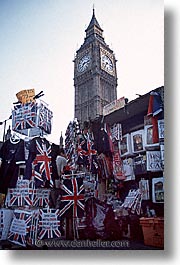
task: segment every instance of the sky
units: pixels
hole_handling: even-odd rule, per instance
[[[36,94],[43,90],[45,95],[42,98],[53,112],[52,134],[47,137],[50,141],[58,144],[61,132],[65,133],[68,123],[74,119],[74,86],[73,82],[74,70],[74,65],[73,60],[76,52],[84,42],[85,34],[85,30],[89,24],[92,16],[93,4],[95,8],[95,15],[101,27],[104,31],[103,34],[105,41],[114,52],[117,60],[117,73],[118,81],[117,94],[118,98],[125,96],[130,101],[137,97],[137,94],[144,94],[156,88],[164,85],[164,2],[160,0],[75,0],[66,1],[62,0],[0,0],[0,98],[0,121],[3,121],[9,117],[13,108],[13,102],[17,102],[16,93],[24,89],[35,89]],[[0,125],[0,142],[3,138],[3,132],[4,126]],[[11,125],[11,121],[7,121],[7,127]]]

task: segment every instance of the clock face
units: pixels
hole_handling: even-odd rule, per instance
[[[83,56],[80,60],[78,64],[77,70],[79,71],[77,72],[84,72],[88,67],[91,59],[89,54],[87,54]]]
[[[107,71],[111,73],[114,71],[113,62],[112,61],[107,55],[103,54],[102,57],[102,68]]]

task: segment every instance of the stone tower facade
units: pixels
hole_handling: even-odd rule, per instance
[[[76,51],[76,55],[74,61],[74,77],[75,97],[75,101],[74,118],[77,118],[81,125],[85,122],[84,121],[94,120],[102,115],[103,107],[109,103],[117,99],[117,82],[116,61],[115,56],[113,52],[105,42],[103,35],[103,31],[98,22],[95,16],[94,8],[92,18],[86,30],[86,36],[83,43],[80,48]]]

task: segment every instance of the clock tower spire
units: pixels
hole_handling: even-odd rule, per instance
[[[117,98],[117,84],[116,61],[115,56],[113,52],[105,42],[103,35],[103,30],[97,20],[95,15],[95,11],[93,6],[93,12],[92,17],[88,26],[85,31],[86,35],[83,43],[80,48],[76,51],[76,55],[74,61],[74,76],[75,98],[75,111],[74,115],[79,121],[82,126],[84,121],[93,120],[101,116],[103,111],[103,107]]]
[[[100,26],[95,16],[95,10],[93,6],[93,14],[90,22],[89,25],[85,31],[86,33],[86,38],[85,40],[89,39],[87,38],[91,36],[91,38],[94,34],[94,38],[96,34],[102,37],[102,38],[104,41],[103,36],[103,31]]]

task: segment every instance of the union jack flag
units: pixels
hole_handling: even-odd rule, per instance
[[[78,144],[77,151],[78,156],[80,156],[83,160],[83,155],[84,157],[87,153],[87,151],[82,148],[84,147],[82,147],[85,143],[85,141],[82,141],[82,142]]]
[[[79,156],[83,157],[84,155],[87,156],[96,155],[97,153],[97,152],[94,148],[94,144],[89,135],[88,134],[87,139],[83,140],[81,138],[81,140],[77,148],[77,152]]]
[[[11,188],[13,189],[8,189],[8,191],[6,199],[6,205],[9,207],[18,206],[16,207],[27,206],[33,206],[33,200],[34,192],[32,188]]]
[[[51,177],[52,173],[51,158],[50,154],[51,152],[51,146],[46,146],[48,145],[44,142],[41,143],[36,140],[36,145],[37,153],[35,158],[32,163],[32,178],[36,179],[35,180],[35,186],[37,187],[45,185],[46,181],[48,181],[49,182],[51,186],[53,186],[53,182]]]
[[[78,159],[77,163],[79,164],[83,164],[85,166],[91,171],[93,171],[94,170],[96,166],[95,165],[95,160],[97,152],[94,147],[94,143],[89,134],[83,137],[85,139],[81,138],[78,144],[77,151]]]
[[[12,130],[15,131],[20,132],[23,130],[33,128],[38,126],[36,124],[37,120],[37,104],[33,102],[29,103],[23,104],[20,104],[14,107],[14,109],[12,112]]]
[[[89,156],[94,155],[98,154],[97,153],[97,152],[94,148],[94,143],[90,138],[88,135],[87,144],[87,155],[91,155]]]
[[[44,208],[49,206],[49,205],[50,189],[35,189],[34,192],[34,197],[33,206],[38,207],[40,207]]]
[[[17,244],[24,246],[26,246],[28,234],[30,233],[31,224],[32,216],[32,212],[25,211],[21,210],[15,210],[14,212],[14,216],[11,224],[10,231],[8,236],[8,240]]]
[[[45,105],[41,103],[40,107],[39,108],[39,119],[38,126],[42,129],[47,133],[50,134],[51,132],[51,123],[53,116],[52,110],[51,112]]]
[[[54,238],[58,238],[62,236],[61,229],[60,214],[60,210],[58,209],[40,209],[39,212],[39,217],[38,228],[37,239],[45,239]]]
[[[75,218],[80,218],[84,216],[84,193],[83,178],[77,178],[73,177],[70,179],[65,179],[63,180],[62,189],[62,195],[60,198],[60,216],[69,216]]]

